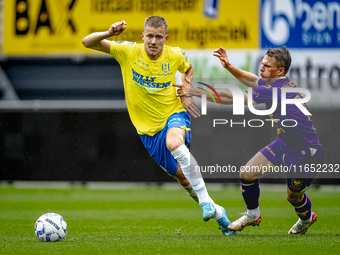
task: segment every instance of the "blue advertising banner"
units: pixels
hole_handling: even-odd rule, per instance
[[[284,45],[290,48],[340,48],[340,5],[339,0],[262,0],[260,18],[261,16],[261,47],[265,48]]]

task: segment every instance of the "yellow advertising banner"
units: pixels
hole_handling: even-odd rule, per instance
[[[108,30],[112,23],[123,20],[127,22],[127,28],[120,36],[110,39],[142,42],[141,37],[145,18],[151,15],[159,15],[165,17],[169,24],[168,34],[169,38],[167,45],[180,47],[184,49],[212,49],[221,46],[228,48],[258,48],[258,1],[250,0],[237,1],[221,0],[4,0],[3,21],[3,39],[2,54],[6,56],[36,56],[93,54],[93,52],[83,47],[81,39],[92,32],[104,31]]]

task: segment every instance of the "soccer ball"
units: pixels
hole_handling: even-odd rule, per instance
[[[63,217],[58,214],[54,213],[47,213],[43,215],[36,221],[35,226],[35,233],[38,239],[43,242],[50,242],[61,241],[65,238],[67,231],[67,224]]]

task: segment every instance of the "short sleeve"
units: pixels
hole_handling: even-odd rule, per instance
[[[258,85],[256,86],[266,85],[266,82],[262,80],[264,79],[261,78],[259,79],[258,79],[256,83]]]
[[[135,46],[135,43],[127,41],[111,41],[110,48],[110,55],[116,59],[119,63],[121,63],[125,60],[126,60],[128,55],[132,52]]]
[[[184,73],[190,68],[191,64],[188,57],[185,52],[185,51],[179,48],[178,48],[180,53],[179,56],[179,60],[180,58],[179,62],[180,62],[178,69],[179,72]]]

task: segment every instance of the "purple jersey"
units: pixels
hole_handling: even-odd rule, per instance
[[[270,116],[275,122],[277,129],[278,137],[281,141],[282,146],[284,146],[287,153],[297,158],[303,158],[314,153],[309,148],[315,149],[321,146],[317,137],[317,134],[310,116],[305,115],[298,107],[293,104],[286,104],[286,115],[281,115],[281,88],[296,88],[294,81],[287,77],[285,77],[277,80],[270,84],[266,84],[262,79],[258,80],[258,86],[253,89],[253,94],[252,98],[255,103],[265,103],[267,109],[270,109],[272,105],[272,88],[278,88],[277,92],[278,98],[278,104],[276,109]],[[287,99],[302,98],[302,96],[298,93],[286,93]],[[282,121],[284,121],[284,126],[282,125]],[[307,108],[307,105],[303,105]],[[288,121],[293,120],[295,121]]]

